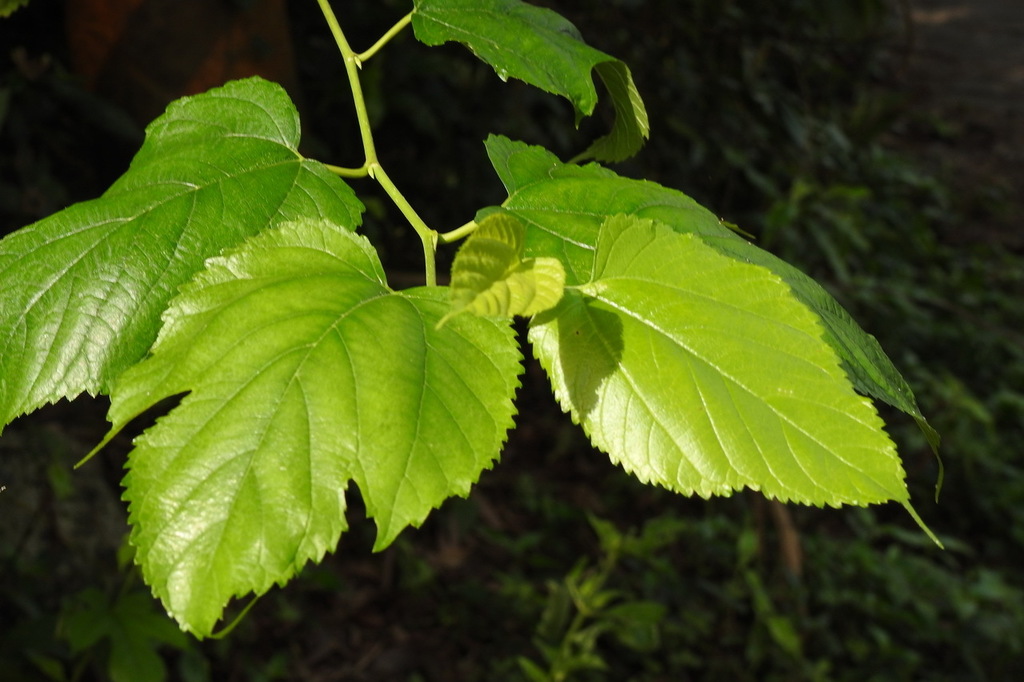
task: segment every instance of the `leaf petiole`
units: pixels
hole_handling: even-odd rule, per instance
[[[401,19],[378,40],[375,44],[365,51],[356,55],[359,64],[366,62],[407,26],[411,23],[413,12],[410,12]]]
[[[222,639],[229,635],[242,621],[256,603],[261,595],[254,595],[240,612],[236,615],[234,619],[220,630],[209,634],[210,638],[216,640]]]
[[[365,165],[359,168],[352,168],[342,167],[330,164],[323,164],[326,169],[339,177],[353,179],[364,178],[369,175],[368,169]]]
[[[476,221],[470,221],[456,229],[438,235],[438,241],[443,244],[448,244],[464,238],[476,231],[479,225]]]

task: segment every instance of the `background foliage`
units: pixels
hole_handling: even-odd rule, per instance
[[[898,509],[783,510],[752,495],[701,502],[642,487],[591,453],[585,439],[558,414],[537,367],[529,367],[519,399],[524,412],[497,469],[486,474],[470,499],[449,502],[425,527],[379,555],[370,555],[372,526],[357,521],[335,555],[286,591],[264,599],[229,639],[197,645],[170,633],[119,548],[125,527],[117,488],[120,462],[113,454],[72,475],[67,469],[99,436],[79,424],[102,424],[100,405],[60,406],[13,425],[0,443],[0,479],[36,492],[5,501],[0,563],[0,655],[18,679],[102,679],[131,664],[137,679],[158,679],[165,665],[172,679],[559,679],[598,680],[1009,679],[1022,672],[1024,620],[1023,532],[1024,341],[1017,330],[1024,279],[1023,254],[1000,247],[1000,235],[985,229],[994,211],[1010,210],[999,196],[952,185],[914,158],[914,148],[941,132],[899,96],[889,77],[900,66],[901,20],[883,0],[744,2],[625,0],[594,4],[568,0],[548,3],[573,20],[592,44],[629,64],[648,105],[656,143],[616,171],[682,188],[821,281],[878,338],[911,383],[930,422],[942,433],[947,482],[939,505],[926,504],[936,473],[928,447],[909,420],[890,419],[921,514],[946,542],[947,552],[937,552]],[[511,81],[505,84],[454,46],[427,50],[405,35],[365,73],[385,163],[431,224],[454,227],[466,221],[477,206],[502,200],[479,141],[491,130],[546,146],[567,158],[580,149],[569,105]],[[139,127],[115,106],[74,86],[51,1],[37,0],[1,27],[0,44],[25,47],[3,70],[0,85],[0,209],[4,229],[18,227],[75,200],[97,195],[121,171],[137,144]],[[306,138],[318,157],[345,162],[359,153],[340,63],[313,3],[290,3]],[[367,227],[394,272],[416,267],[418,255],[382,207],[370,202]],[[338,8],[358,35],[377,36],[408,8],[406,2],[386,0]],[[426,157],[437,161],[426,177],[414,171]],[[373,90],[385,79],[400,92]]]

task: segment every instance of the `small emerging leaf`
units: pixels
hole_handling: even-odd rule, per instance
[[[457,254],[453,264],[451,286],[452,310],[442,321],[461,311],[468,311],[477,315],[498,317],[531,316],[556,305],[564,290],[565,274],[560,262],[553,258],[532,258],[525,261],[521,260],[524,228],[519,220],[508,214],[496,213],[482,220],[478,228],[466,241]]]
[[[620,61],[586,44],[573,24],[550,9],[536,7],[519,0],[416,0],[412,23],[416,38],[427,45],[437,45],[454,40],[465,45],[480,59],[494,68],[502,79],[515,78],[548,92],[568,99],[575,108],[577,125],[581,117],[592,115],[598,98],[591,72],[595,71],[608,89],[616,114],[611,132],[593,143],[579,158],[594,158],[610,162],[620,161],[637,153],[649,135],[648,115],[627,66]]]

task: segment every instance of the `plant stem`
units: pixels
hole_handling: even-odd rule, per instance
[[[436,271],[435,254],[438,241],[438,233],[427,226],[383,169],[377,158],[371,126],[359,77],[361,63],[372,56],[411,22],[412,12],[399,21],[366,52],[357,55],[351,48],[330,5],[328,0],[317,0],[343,58],[352,93],[364,151],[364,164],[358,169],[335,166],[327,166],[331,171],[341,177],[356,178],[369,176],[377,181],[419,236],[423,246],[425,265],[425,281],[428,286],[436,286]]]
[[[455,229],[438,235],[439,242],[444,244],[451,243],[472,234],[479,226],[475,221],[471,221]]]
[[[359,59],[347,41],[328,0],[317,0],[337,45],[342,55],[351,89],[364,150],[365,163],[363,167],[367,168],[377,161],[376,153],[367,110],[359,78]]]
[[[359,168],[349,168],[337,166],[329,164],[323,164],[329,171],[340,177],[353,179],[366,177],[368,174],[368,170],[365,165]]]
[[[407,26],[411,23],[413,12],[411,12],[400,20],[390,29],[371,47],[367,50],[357,55],[357,59],[360,64],[367,61]]]
[[[428,227],[397,188],[381,166],[377,163],[371,163],[368,169],[370,176],[376,179],[420,237],[423,247],[425,262],[425,278],[427,286],[432,286],[436,285],[435,253],[438,240],[438,233]]]

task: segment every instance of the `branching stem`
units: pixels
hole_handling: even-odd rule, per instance
[[[369,167],[369,175],[376,179],[420,237],[423,246],[425,261],[425,279],[428,286],[436,285],[435,253],[438,240],[438,233],[429,228],[397,188],[379,163],[372,163]]]
[[[415,231],[422,241],[425,263],[425,281],[428,286],[436,285],[436,273],[435,254],[438,241],[438,233],[428,227],[383,169],[377,157],[367,109],[359,77],[359,70],[363,62],[371,57],[411,22],[412,13],[405,16],[390,29],[367,51],[357,54],[351,48],[330,5],[328,0],[317,0],[343,58],[353,97],[364,153],[364,162],[361,168],[348,168],[337,166],[327,166],[329,170],[341,177],[352,178],[371,177],[379,183]]]
[[[330,5],[329,0],[317,0],[343,58],[351,89],[363,146],[365,160],[363,168],[368,169],[371,163],[377,162],[375,147],[364,97],[359,78],[359,58],[350,46]]]

